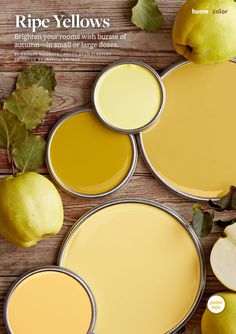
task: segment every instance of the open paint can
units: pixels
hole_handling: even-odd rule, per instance
[[[95,82],[92,92],[92,101],[97,114],[103,123],[112,129],[122,133],[137,133],[150,126],[157,120],[160,115],[165,103],[165,90],[161,79],[157,72],[150,66],[140,61],[128,60],[124,60],[115,62],[104,69],[99,75]]]
[[[228,193],[230,186],[236,184],[236,175],[235,171],[236,159],[236,154],[232,148],[232,143],[236,143],[236,135],[235,126],[236,122],[235,101],[236,73],[236,65],[233,61],[215,65],[201,65],[190,62],[181,62],[167,69],[162,75],[163,82],[165,86],[167,99],[164,110],[158,121],[139,135],[140,144],[144,159],[153,174],[173,191],[190,199],[201,200],[217,199]]]
[[[95,332],[106,334],[134,333],[139,334],[154,334],[174,333],[182,327],[194,312],[203,294],[205,283],[205,265],[203,252],[199,241],[193,230],[185,220],[174,211],[156,202],[142,199],[125,199],[104,204],[89,212],[80,219],[71,230],[64,242],[59,255],[58,264],[79,274],[90,286],[96,299],[97,313]]]
[[[51,333],[63,334],[67,333],[74,334],[92,334],[95,323],[96,315],[96,308],[94,298],[91,291],[87,285],[80,277],[68,270],[54,266],[50,266],[37,269],[28,273],[20,278],[12,287],[7,296],[4,309],[4,318],[7,331],[10,334],[53,334]]]
[[[123,134],[118,133],[106,127],[96,116],[95,112],[91,109],[83,109],[66,115],[56,123],[51,132],[48,139],[46,163],[50,174],[56,183],[67,192],[73,195],[91,198],[108,195],[119,189],[127,183],[133,174],[136,166],[138,153],[135,139],[133,135]]]

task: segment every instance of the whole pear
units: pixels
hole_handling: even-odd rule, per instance
[[[187,0],[182,6],[177,14],[174,25],[172,34],[174,47],[179,54],[196,63],[203,64],[210,64],[221,63],[236,57],[236,2],[232,0]]]
[[[236,293],[226,292],[216,294],[224,298],[225,302],[225,308],[222,312],[217,314],[213,313],[206,308],[202,318],[201,325],[202,334],[236,334]]]
[[[12,243],[20,247],[27,248],[33,246],[40,240],[47,236],[51,236],[57,234],[60,230],[63,224],[64,214],[62,200],[55,186],[45,177],[39,174],[32,172],[19,174],[15,177],[9,176],[0,181],[0,234]]]

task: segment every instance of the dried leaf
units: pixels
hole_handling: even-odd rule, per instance
[[[47,90],[42,87],[33,86],[31,87],[18,89],[13,92],[12,95],[7,98],[4,104],[4,108],[17,116],[19,120],[25,123],[27,128],[31,130],[37,127],[41,122],[45,116],[49,109],[51,102],[51,98]]]
[[[194,213],[192,224],[193,222],[193,228],[196,233],[198,237],[205,237],[209,235],[211,233],[214,223],[213,221],[214,217],[212,213],[206,211],[204,212],[199,211]]]
[[[220,199],[215,201],[210,200],[209,203],[210,207],[211,207],[218,211],[231,210],[236,210],[236,188],[235,186],[231,186],[228,194]]]
[[[34,171],[44,163],[45,155],[46,142],[45,141],[42,137],[38,136],[28,135],[25,140],[23,144],[14,148],[12,153],[14,162],[17,168],[20,172]]]
[[[138,0],[138,3],[133,7],[132,12],[132,23],[136,25],[138,27],[145,31],[152,32],[158,31],[162,26],[163,22],[164,21],[163,16],[157,5],[155,0]]]
[[[25,124],[19,120],[18,119],[17,117],[6,110],[1,110],[0,113],[0,148],[9,150],[12,147],[16,145],[20,145],[25,139],[27,134],[27,130]]]
[[[221,228],[225,229],[226,227],[235,223],[236,223],[236,218],[231,218],[229,219],[223,220],[219,220],[215,221],[215,224]]]
[[[55,73],[52,67],[42,64],[38,64],[40,65],[32,65],[27,67],[22,71],[18,77],[16,85],[16,89],[25,88],[35,85],[36,86],[45,88],[51,94],[53,93],[56,85]]]

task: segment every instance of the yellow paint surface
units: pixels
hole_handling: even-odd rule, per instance
[[[14,334],[63,334],[67,333],[74,334],[87,334],[92,318],[92,306],[88,295],[82,285],[73,278],[63,273],[48,271],[35,274],[26,279],[16,288],[11,297],[8,308],[8,314],[10,325]]]
[[[227,193],[230,186],[236,184],[236,152],[233,147],[236,142],[236,133],[235,129],[236,123],[235,91],[236,83],[236,64],[229,62],[217,65],[197,65],[190,63],[179,67],[164,77],[164,83],[166,88],[167,98],[165,109],[156,124],[143,132],[142,137],[145,151],[154,170],[168,183],[179,191],[196,196],[212,198],[219,197]]]
[[[190,236],[178,221],[166,212],[149,205],[134,203],[123,203],[114,205],[99,211],[91,216],[76,230],[65,249],[61,265],[71,269],[81,275],[91,287],[95,297],[97,306],[97,317],[95,332],[105,334],[154,334],[161,334],[165,333],[179,323],[189,311],[197,295],[200,279],[200,266],[197,251]]]
[[[142,66],[134,64],[121,64],[107,70],[98,81],[95,91],[95,103],[99,113],[108,123],[114,127],[126,130],[133,130],[144,126],[154,119],[159,110],[162,98],[160,85],[157,79],[151,71]]]
[[[133,153],[131,140],[129,136],[117,133],[104,126],[97,118],[93,112],[83,112],[67,118],[59,127],[52,138],[50,149],[50,158],[53,170],[59,180],[72,190],[85,194],[98,194],[106,192],[116,187],[124,180],[128,173],[132,164]]]

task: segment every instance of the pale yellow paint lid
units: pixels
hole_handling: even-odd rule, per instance
[[[221,197],[227,193],[230,186],[236,184],[236,153],[234,149],[234,143],[236,143],[236,133],[235,129],[236,123],[235,95],[236,79],[236,64],[232,62],[228,62],[217,65],[197,65],[193,63],[186,63],[178,66],[169,71],[162,77],[166,90],[166,105],[158,121],[150,128],[144,131],[140,136],[144,155],[154,174],[170,187],[183,195],[193,198],[205,199]]]
[[[74,277],[67,273],[56,270],[52,270],[48,269],[28,275],[13,289],[7,301],[6,312],[7,326],[10,333],[15,334],[63,334],[67,333],[74,334],[86,334],[91,333],[94,319],[94,311],[91,296],[88,289]]]
[[[164,87],[162,86],[161,79],[155,71],[147,65],[140,62],[135,63],[122,63],[118,62],[111,65],[98,77],[94,89],[93,100],[95,108],[102,121],[109,126],[116,130],[123,132],[137,132],[151,124],[157,117],[162,108],[164,101]]]
[[[74,227],[65,243],[60,256],[59,264],[79,274],[88,282],[95,296],[97,307],[97,317],[95,332],[105,334],[128,334],[132,333],[139,334],[163,334],[171,330],[187,317],[198,299],[203,271],[201,267],[199,251],[190,234],[177,218],[155,205],[129,201],[124,203],[114,203],[89,214]]]

